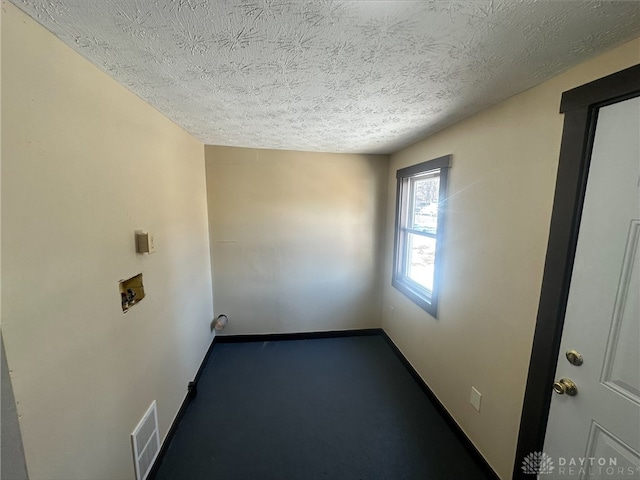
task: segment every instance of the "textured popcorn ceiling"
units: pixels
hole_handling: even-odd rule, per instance
[[[588,58],[640,35],[640,3],[636,1],[503,0],[345,1],[246,0],[10,0],[78,52],[206,144],[316,151],[389,153],[500,100],[527,89]]]

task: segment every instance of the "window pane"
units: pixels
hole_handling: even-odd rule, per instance
[[[433,291],[434,269],[435,259],[436,239],[408,233],[407,276],[412,280],[430,291]]]
[[[439,194],[439,183],[440,179],[439,174],[421,178],[420,177],[412,179],[411,198],[412,213],[411,217],[412,223],[409,228],[412,228],[436,234],[437,228],[438,202]]]

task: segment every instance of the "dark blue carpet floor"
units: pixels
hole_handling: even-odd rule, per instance
[[[381,335],[338,338],[216,344],[199,380],[197,397],[191,401],[173,437],[156,475],[156,480],[309,480],[444,479],[467,480],[487,478]]]

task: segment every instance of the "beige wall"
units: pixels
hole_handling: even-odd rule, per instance
[[[29,473],[32,479],[125,479],[134,477],[129,435],[153,399],[158,401],[160,428],[164,436],[211,341],[212,300],[203,145],[67,47],[10,4],[3,2],[2,33],[2,331],[14,388]],[[119,304],[118,280],[143,272],[147,298],[124,315]],[[134,254],[134,231],[138,228],[155,232],[157,253],[147,256]]]
[[[640,62],[640,40],[636,40],[524,93],[510,99],[392,155],[388,181],[389,192],[395,191],[395,173],[397,169],[447,154],[453,154],[450,177],[443,277],[438,320],[433,319],[385,281],[383,326],[467,434],[502,478],[511,477],[544,263],[558,160],[563,118],[558,112],[562,92]],[[388,195],[385,278],[390,279],[391,275],[395,195]],[[481,413],[476,412],[469,402],[472,385],[483,394]],[[396,309],[392,319],[391,306]]]
[[[379,271],[384,235],[383,226],[388,156],[349,155],[206,146],[205,150],[216,312],[229,314],[230,322],[224,334],[291,332],[336,330],[380,326],[382,278]]]

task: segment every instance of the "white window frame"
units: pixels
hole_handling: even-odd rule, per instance
[[[396,215],[392,285],[435,318],[437,318],[442,263],[448,176],[452,156],[448,155],[398,170],[396,176],[397,180]],[[437,226],[435,233],[409,228],[413,197],[413,185],[416,179],[430,175],[439,175]],[[434,270],[433,289],[429,290],[408,277],[408,264],[410,256],[408,249],[408,243],[409,234],[418,235],[436,239],[436,245],[434,263]]]

